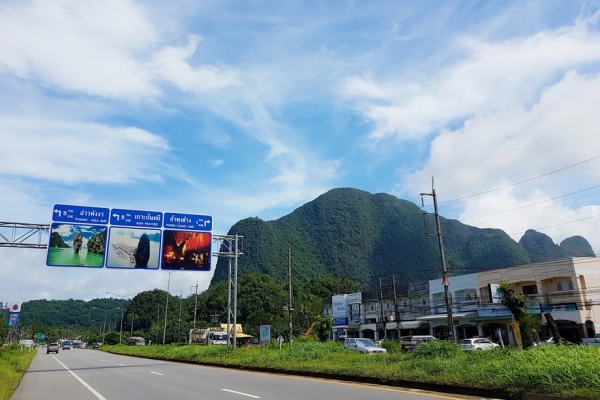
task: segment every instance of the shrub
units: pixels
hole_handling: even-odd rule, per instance
[[[400,353],[401,351],[401,347],[399,343],[395,341],[389,340],[384,340],[381,345],[381,347],[386,349],[389,353]]]
[[[439,357],[447,357],[445,358],[453,357],[461,353],[460,345],[449,341],[430,341],[432,342],[427,342],[420,345],[412,352],[412,356],[416,358],[424,358],[431,359]]]

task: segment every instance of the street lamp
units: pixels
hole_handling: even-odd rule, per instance
[[[97,307],[93,307],[91,308],[96,309],[104,312],[104,320],[103,339],[103,343],[105,342],[106,320],[106,313],[110,311],[119,310],[120,308],[120,307],[118,308],[107,310],[102,309]]]
[[[170,277],[173,272],[178,272],[176,271],[167,271],[168,275],[169,273],[168,283],[167,296],[166,303],[165,318],[163,334],[163,346],[165,343],[166,331],[167,319],[168,309],[168,305],[170,293],[169,291],[170,287]]]
[[[122,298],[121,315],[120,335],[119,343],[121,344],[122,342],[123,318],[124,306],[124,299],[127,297],[135,295],[139,293],[135,293],[126,295],[120,295],[115,293],[105,292],[108,294],[117,296]]]

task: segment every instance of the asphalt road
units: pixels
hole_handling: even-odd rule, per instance
[[[33,399],[56,400],[75,399],[79,400],[186,399],[202,400],[207,399],[234,400],[265,399],[283,399],[296,400],[317,399],[422,400],[445,399],[449,400],[476,399],[472,397],[383,386],[311,378],[252,372],[144,359],[112,354],[90,349],[61,350],[58,354],[48,354],[43,347],[39,351],[11,400],[29,400]]]

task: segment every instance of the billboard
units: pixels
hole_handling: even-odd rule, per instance
[[[13,330],[17,330],[18,328],[20,317],[20,313],[16,312],[9,312],[8,317],[7,326],[11,328]]]
[[[15,312],[17,313],[21,311],[21,306],[22,302],[11,302],[10,304],[9,311],[11,312]]]
[[[205,215],[185,214],[155,211],[136,210],[56,204],[53,209],[51,229],[46,262],[47,266],[107,268],[116,269],[211,271],[212,217]]]
[[[334,322],[334,326],[347,325],[348,323],[348,310],[347,295],[346,294],[342,295],[338,295],[332,296],[332,315]]]
[[[499,289],[500,288],[500,284],[495,284],[489,283],[488,286],[490,298],[490,302],[493,303],[501,303],[502,301],[502,295]]]
[[[259,327],[260,337],[260,343],[263,344],[270,344],[271,337],[271,333],[270,330],[271,326],[269,325],[262,325]]]

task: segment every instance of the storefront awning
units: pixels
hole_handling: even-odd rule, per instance
[[[409,321],[401,321],[400,324],[400,329],[419,329],[421,328],[425,329],[429,328],[429,324],[428,321],[421,321],[411,320]],[[393,322],[395,323],[388,323],[387,325],[387,329],[397,329],[397,323]]]
[[[501,321],[512,320],[512,314],[505,314],[503,315],[494,315],[478,317],[472,318],[468,320],[471,322],[475,322],[496,321]],[[535,313],[533,314],[529,314],[533,317],[537,318],[541,316],[541,314],[539,313]]]
[[[437,314],[435,315],[430,315],[416,318],[416,320],[426,321],[433,320],[442,320],[447,319],[447,314]],[[453,313],[452,317],[454,318],[452,319],[460,318],[464,318],[476,315],[476,313],[474,312],[469,312],[465,313]]]

